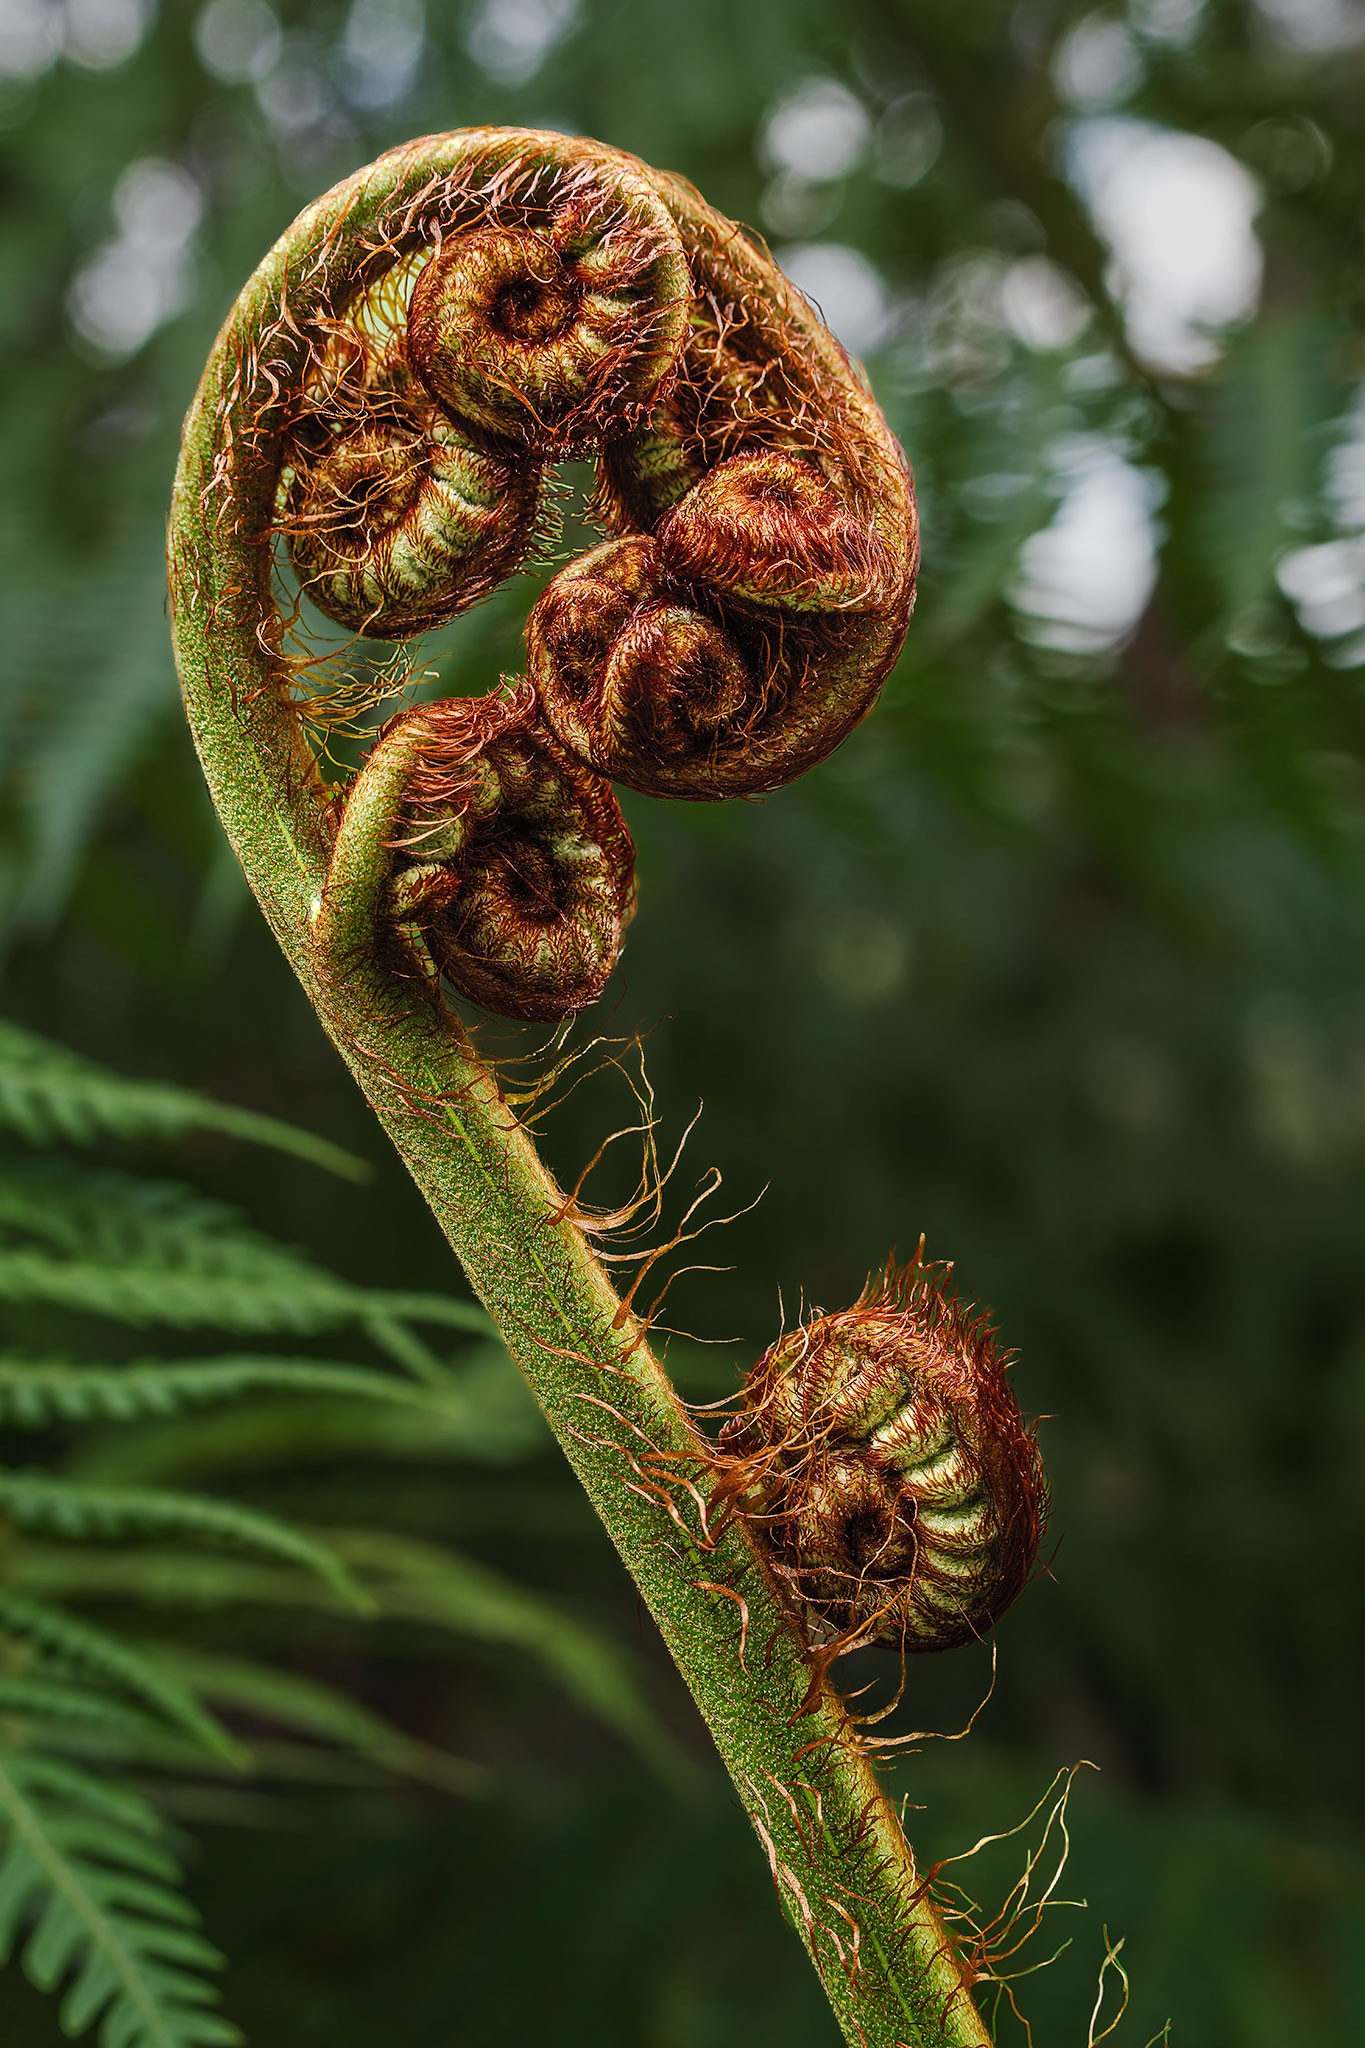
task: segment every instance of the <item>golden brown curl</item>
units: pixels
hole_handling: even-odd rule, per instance
[[[327,617],[365,637],[399,640],[430,630],[490,593],[521,565],[534,540],[541,505],[542,473],[537,464],[499,458],[477,447],[444,415],[410,374],[401,352],[338,322],[320,344],[288,435],[276,517],[303,592]]]
[[[973,1319],[945,1288],[947,1271],[914,1260],[907,1269],[889,1269],[849,1311],[815,1317],[783,1337],[760,1359],[746,1381],[742,1408],[721,1431],[720,1451],[732,1461],[723,1485],[758,1531],[794,1603],[823,1634],[882,1640],[912,1652],[949,1649],[983,1636],[1022,1590],[1035,1564],[1048,1509],[1039,1450],[1005,1378],[1007,1363],[985,1318]]]
[[[534,691],[523,681],[504,694],[477,699],[451,699],[415,708],[390,727],[416,719],[425,731],[408,787],[386,908],[393,925],[418,932],[433,962],[462,995],[504,1016],[557,1021],[596,1001],[618,958],[624,928],[634,908],[634,847],[609,784],[565,756],[539,719]]]
[[[919,548],[914,496],[904,459],[855,366],[766,254],[675,180],[657,180],[679,219],[695,282],[692,318],[677,373],[646,425],[609,445],[600,460],[597,508],[622,542],[572,564],[549,585],[527,624],[530,669],[550,723],[582,760],[648,794],[713,799],[777,788],[825,757],[867,713],[902,645],[913,600]]]

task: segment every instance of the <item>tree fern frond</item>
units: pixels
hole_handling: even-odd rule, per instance
[[[37,1598],[0,1586],[0,1633],[35,1645],[53,1659],[93,1674],[149,1707],[208,1751],[239,1763],[244,1753],[189,1689],[113,1633]]]
[[[222,1960],[197,1931],[197,1917],[176,1888],[180,1870],[161,1843],[159,1821],[145,1802],[65,1763],[31,1754],[0,1751],[0,1963],[20,1952],[27,1976],[43,1991],[68,1981],[60,2012],[64,2032],[75,2036],[100,2022],[104,2048],[225,2048],[242,2037],[214,2008],[217,1992],[210,1975]]]
[[[1341,393],[1334,359],[1342,337],[1336,327],[1311,307],[1267,316],[1235,337],[1219,375],[1204,388],[1194,439],[1200,488],[1187,505],[1188,530],[1176,534],[1176,546],[1192,543],[1215,587],[1226,616],[1233,616],[1273,588],[1275,560],[1294,536],[1294,510],[1313,499]]]
[[[168,1670],[207,1703],[248,1711],[253,1717],[309,1739],[308,1744],[266,1743],[252,1746],[251,1774],[287,1781],[327,1779],[327,1751],[343,1752],[389,1776],[400,1776],[466,1796],[487,1790],[493,1775],[486,1768],[418,1740],[364,1706],[312,1677],[170,1643],[141,1646],[151,1663]],[[178,1772],[214,1770],[213,1760],[157,1719],[87,1683],[42,1670],[32,1675],[0,1676],[0,1723],[10,1723],[21,1738],[14,1746],[122,1764],[132,1762]],[[221,1760],[216,1767],[237,1777],[242,1766]]]
[[[0,1510],[22,1527],[57,1533],[76,1540],[171,1535],[246,1548],[315,1573],[360,1611],[368,1611],[372,1603],[344,1563],[325,1546],[272,1515],[197,1494],[72,1482],[39,1471],[0,1469]]]
[[[324,1395],[364,1404],[377,1400],[427,1408],[431,1399],[409,1382],[358,1366],[312,1359],[249,1355],[176,1361],[144,1360],[123,1366],[85,1365],[0,1354],[0,1424],[17,1428],[42,1428],[56,1422],[132,1421],[173,1416],[185,1409],[206,1406],[252,1394]]]
[[[40,1672],[36,1675],[0,1676],[0,1719],[15,1719],[34,1724],[27,1732],[24,1747],[43,1746],[56,1728],[67,1722],[88,1723],[122,1736],[134,1736],[164,1729],[164,1723],[88,1684]]]
[[[317,1680],[292,1672],[176,1644],[157,1649],[157,1658],[202,1698],[218,1707],[238,1709],[290,1731],[348,1749],[383,1770],[423,1781],[445,1790],[466,1793],[487,1789],[492,1774],[484,1767],[446,1753],[412,1737],[365,1706]]]
[[[342,1604],[334,1590],[314,1575],[221,1552],[139,1546],[136,1551],[107,1545],[47,1544],[34,1537],[16,1548],[6,1563],[6,1576],[21,1597],[31,1595],[44,1603],[64,1600],[134,1602],[145,1606],[210,1610],[231,1607],[259,1606],[317,1610],[335,1616]],[[9,1625],[0,1605],[0,1634]]]
[[[676,1781],[682,1767],[679,1752],[650,1704],[635,1659],[606,1633],[582,1622],[549,1595],[438,1545],[372,1531],[328,1530],[328,1543],[350,1564],[376,1603],[376,1624],[399,1622],[505,1647],[535,1659],[583,1710],[613,1729],[664,1775]],[[25,1586],[53,1597],[125,1600],[207,1608],[320,1606],[327,1590],[303,1573],[224,1556],[196,1557],[175,1551],[138,1551],[134,1558],[94,1547],[47,1548],[35,1543],[17,1552],[13,1568]]]
[[[267,1390],[267,1399],[181,1412],[128,1431],[101,1431],[78,1444],[65,1462],[68,1475],[121,1484],[197,1484],[210,1476],[245,1468],[254,1473],[349,1458],[377,1462],[440,1464],[456,1459],[503,1467],[529,1458],[546,1445],[546,1424],[524,1381],[500,1345],[471,1345],[454,1368],[444,1371],[441,1387],[417,1388],[400,1379],[383,1382],[398,1390],[395,1400],[333,1398],[319,1399],[301,1387],[301,1398],[291,1398],[283,1381]],[[0,1359],[0,1418],[7,1414],[5,1364]]]
[[[683,1767],[680,1752],[661,1724],[644,1691],[636,1661],[607,1636],[587,1626],[545,1594],[440,1546],[381,1531],[331,1531],[336,1549],[351,1562],[373,1592],[382,1615],[415,1621],[517,1648],[536,1656],[580,1707],[608,1725],[665,1775],[676,1779]]]
[[[33,731],[28,741],[18,805],[22,831],[22,865],[5,921],[23,927],[48,928],[63,907],[109,792],[117,786],[161,715],[175,703],[175,680],[165,645],[164,596],[155,562],[138,536],[102,560],[53,565],[61,551],[47,550],[37,558],[20,537],[7,551],[7,560],[23,559],[24,577],[11,576],[7,599],[7,667],[13,666],[13,686],[28,695]]]
[[[325,1140],[282,1121],[230,1105],[178,1086],[128,1079],[5,1020],[0,1020],[0,1123],[37,1145],[62,1141],[85,1145],[107,1137],[127,1140],[175,1138],[197,1130],[213,1130],[291,1154],[350,1180],[364,1180],[370,1172],[364,1161]]]
[[[490,1320],[472,1303],[444,1297],[356,1287],[246,1226],[235,1211],[176,1185],[113,1173],[90,1175],[61,1170],[0,1174],[0,1300],[50,1303],[134,1324],[159,1323],[181,1327],[213,1326],[241,1332],[310,1334],[326,1329],[419,1320],[489,1335]]]

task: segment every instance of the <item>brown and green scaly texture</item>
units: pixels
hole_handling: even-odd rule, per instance
[[[1037,1462],[1014,1452],[1009,1481],[1034,1499],[978,1487],[1010,1459],[975,1446],[919,1504],[903,1486],[893,1516],[898,1564],[925,1596],[831,1599],[822,1557],[793,1563],[791,1499],[808,1512],[811,1472],[844,1473],[850,1446],[810,1426],[820,1400],[777,1395],[776,1346],[741,1429],[718,1447],[702,1436],[649,1347],[647,1326],[615,1292],[574,1213],[449,1004],[448,990],[513,1017],[569,1017],[601,993],[634,905],[633,849],[609,783],[707,801],[777,787],[825,756],[868,711],[906,633],[919,547],[906,464],[859,372],[762,250],[679,181],[617,151],[555,134],[481,129],[411,142],[358,173],[304,212],[254,274],[227,319],[186,424],[168,539],[175,642],[187,707],[211,792],[252,886],[307,994],[438,1218],[641,1590],[712,1732],[847,2039],[866,2048],[983,2048],[989,2037],[968,1988],[989,1966],[958,1955],[828,1668],[830,1627],[886,1633],[919,1648],[931,1606],[958,1635],[979,1633],[1023,1582],[1038,1538]],[[543,543],[549,465],[594,455],[603,543],[553,577],[527,623],[528,677],[486,698],[414,705],[389,721],[350,780],[328,783],[301,670],[297,625],[311,606],[360,642],[410,638],[475,603]],[[961,1361],[958,1410],[1023,1434],[993,1362],[983,1398],[961,1395],[981,1357]],[[940,1416],[932,1401],[902,1466],[933,1464]],[[930,1349],[955,1328],[932,1289],[916,1296]],[[893,1387],[862,1418],[874,1432],[914,1401]],[[783,1412],[776,1450],[760,1441],[764,1391]],[[996,1523],[1014,1547],[1008,1565],[990,1562]],[[917,1343],[909,1294],[894,1311]],[[962,1525],[947,1549],[933,1514]],[[803,1428],[814,1465],[791,1455]]]

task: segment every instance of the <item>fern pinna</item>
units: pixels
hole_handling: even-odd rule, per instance
[[[812,1560],[784,1558],[770,1539],[772,1461],[707,1440],[649,1346],[649,1316],[614,1290],[590,1239],[599,1226],[546,1172],[499,1076],[476,1051],[453,998],[524,1019],[572,1018],[606,986],[634,906],[633,849],[611,785],[707,803],[776,789],[821,762],[871,709],[907,633],[918,564],[918,524],[908,467],[860,372],[760,245],[681,180],[598,143],[551,133],[480,128],[394,149],[308,208],[256,271],[227,320],[187,421],[168,538],[176,654],[196,743],[222,820],[284,952],[448,1236],[651,1609],[707,1721],[846,2038],[861,2048],[981,2048],[989,2033],[970,1993],[991,1959],[957,1949],[874,1767],[874,1737],[851,1716],[830,1671],[878,1620],[922,1612],[896,1585],[929,1561],[913,1485],[886,1492],[877,1527],[848,1446],[895,1417],[896,1397],[836,1433],[819,1388],[777,1450],[790,1483],[825,1505],[814,1536],[829,1633],[811,1623]],[[943,1410],[968,1443],[945,1515],[972,1526],[934,1555],[941,1642],[987,1628],[1030,1571],[1042,1522],[1042,1478],[1003,1376],[973,1350],[947,1376],[979,1387]],[[529,610],[525,676],[486,699],[428,698],[418,640],[544,555],[555,534],[555,464],[592,458],[599,543],[552,575]],[[945,1310],[909,1344],[942,1348],[956,1324]],[[983,1506],[978,1485],[1010,1463],[1010,1480]],[[1010,1557],[993,1569],[974,1545],[982,1531]],[[893,1631],[901,1651],[936,1646],[907,1625]],[[905,1437],[907,1458],[953,1454]],[[982,1441],[1002,1429],[1008,1458]]]
[[[218,1954],[198,1930],[160,1795],[213,1780],[283,1785],[381,1771],[463,1794],[481,1790],[487,1772],[415,1739],[305,1671],[212,1644],[214,1615],[315,1612],[330,1627],[435,1629],[529,1654],[586,1707],[667,1768],[667,1750],[622,1656],[530,1589],[427,1541],[351,1525],[323,1533],[269,1508],[165,1480],[191,1471],[212,1479],[244,1455],[255,1471],[308,1454],[425,1455],[518,1456],[539,1438],[530,1412],[507,1419],[485,1394],[495,1347],[482,1312],[460,1299],[402,1294],[346,1282],[186,1187],[106,1163],[109,1142],[149,1144],[201,1129],[251,1139],[355,1179],[362,1163],[300,1130],[176,1088],[123,1078],[6,1023],[0,1035],[0,1290],[14,1334],[0,1365],[0,1960],[17,1957],[34,1984],[59,1994],[61,2025],[72,2036],[96,2029],[105,2048],[206,2048],[240,2038],[217,2005]],[[208,1616],[210,1641],[149,1632],[148,1604]],[[375,1362],[286,1348],[328,1334]],[[230,1725],[242,1713],[275,1732],[248,1745]],[[148,1343],[223,1346],[225,1350],[149,1351]],[[428,1341],[440,1333],[459,1342],[452,1361]]]

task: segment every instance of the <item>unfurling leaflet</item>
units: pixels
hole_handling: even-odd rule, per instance
[[[947,1270],[918,1260],[886,1271],[849,1311],[818,1315],[782,1337],[756,1364],[745,1383],[742,1406],[721,1431],[721,1451],[731,1463],[723,1484],[758,1531],[794,1604],[817,1635],[888,1642],[908,1652],[950,1649],[982,1637],[1022,1590],[1034,1567],[1048,1510],[1040,1453],[1004,1375],[1008,1364],[985,1317],[973,1317],[945,1288]]]
[[[580,145],[577,165],[567,157],[561,180],[529,185],[509,212],[445,236],[415,282],[408,321],[407,350],[412,366],[439,404],[473,433],[553,456],[588,450],[646,419],[662,385],[671,378],[692,290],[677,226],[657,194],[621,159],[604,181]]]
[[[475,700],[448,700],[404,714],[381,739],[363,773],[383,773],[388,752],[406,748],[411,765],[392,849],[394,862],[383,911],[396,930],[418,934],[433,962],[463,995],[501,1014],[535,1020],[565,1018],[597,999],[618,957],[623,929],[633,909],[634,847],[609,785],[564,756],[539,719],[534,691],[524,682],[506,694]]]
[[[694,283],[688,330],[674,378],[647,424],[605,446],[599,464],[597,511],[617,539],[562,572],[546,589],[527,624],[530,668],[551,724],[576,754],[613,778],[652,795],[714,800],[780,787],[825,757],[868,712],[903,642],[914,598],[919,536],[913,491],[903,456],[856,367],[763,250],[678,181],[655,175],[681,225]]]
[[[606,544],[575,561],[550,585],[527,623],[530,667],[548,718],[566,747],[605,775],[653,796],[713,799],[752,794],[783,785],[823,758],[867,710],[880,680],[880,668],[868,657],[886,642],[882,623],[854,613],[785,618],[757,607],[724,607],[700,585],[671,576],[661,543],[641,537]]]
[[[382,349],[351,325],[338,325],[321,343],[288,433],[278,495],[277,524],[303,592],[328,618],[365,637],[399,640],[432,629],[486,595],[519,567],[533,545],[540,515],[542,476],[538,464],[501,459],[477,447],[435,406],[394,347]]]

